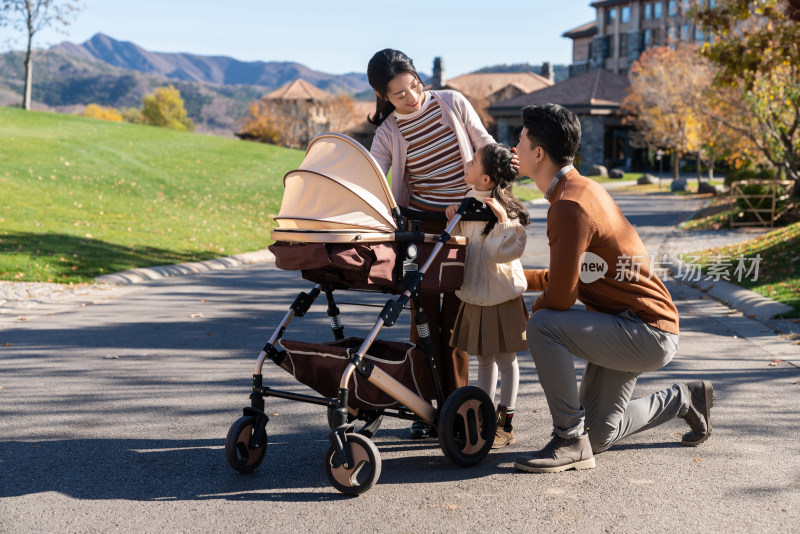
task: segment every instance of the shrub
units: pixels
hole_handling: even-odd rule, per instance
[[[183,99],[181,98],[180,93],[173,85],[159,88],[149,95],[145,96],[141,113],[144,118],[144,122],[154,126],[158,126],[180,131],[193,131],[194,127],[194,123],[188,118]]]
[[[91,118],[116,122],[120,122],[123,120],[123,116],[116,108],[101,106],[91,102],[81,113],[82,116]]]

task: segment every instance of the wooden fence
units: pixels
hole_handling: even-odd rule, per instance
[[[766,226],[773,227],[776,213],[780,203],[784,202],[790,198],[794,181],[762,180],[744,180],[731,183],[730,196],[740,209],[732,212],[730,220],[730,228],[745,226]],[[755,216],[755,221],[746,215],[751,214]]]

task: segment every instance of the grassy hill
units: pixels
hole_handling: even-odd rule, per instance
[[[137,267],[201,260],[265,248],[282,199],[282,175],[300,164],[304,152],[271,146],[145,126],[100,121],[65,115],[0,108],[0,279],[65,282],[87,282],[95,276]]]
[[[225,86],[193,81],[173,80],[160,76],[121,69],[96,60],[77,57],[54,51],[43,51],[35,53],[32,92],[34,109],[72,113],[90,103],[118,108],[141,107],[143,97],[159,87],[172,84],[180,91],[189,117],[196,123],[197,131],[232,137],[237,127],[236,121],[246,113],[248,103],[257,100],[267,92],[268,88],[245,85],[233,85]],[[24,75],[23,54],[19,52],[0,53],[0,105],[12,105],[17,106],[21,103]]]

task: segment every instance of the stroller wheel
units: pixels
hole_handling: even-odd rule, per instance
[[[369,438],[373,437],[382,423],[383,417],[380,411],[370,411],[362,411],[355,417],[351,415],[348,415],[347,422],[349,423],[355,420],[359,420],[364,421],[364,425],[356,431],[358,433]],[[327,412],[327,417],[329,428],[332,429],[336,428],[334,408],[328,407]]]
[[[324,465],[326,476],[333,486],[343,494],[356,496],[365,492],[374,486],[380,476],[381,468],[381,459],[377,448],[369,438],[356,433],[347,433],[346,438],[350,454],[353,459],[353,465],[349,468],[345,468],[338,450],[333,445],[329,446],[326,452]]]
[[[447,397],[443,405],[438,422],[438,431],[440,446],[447,457],[457,465],[465,467],[473,466],[480,462],[489,452],[493,443],[496,427],[496,418],[493,404],[486,393],[478,387],[466,386],[458,389]]]
[[[226,458],[229,464],[233,469],[242,473],[249,473],[255,470],[260,464],[264,458],[267,445],[267,437],[265,428],[262,438],[254,448],[250,448],[250,439],[254,433],[256,418],[252,416],[243,416],[236,420],[230,428],[226,438],[225,449]]]

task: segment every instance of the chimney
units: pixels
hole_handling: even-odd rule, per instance
[[[541,71],[540,74],[552,82],[554,82],[554,71],[552,66],[550,62],[544,62],[541,67]]]
[[[432,86],[434,90],[439,90],[443,88],[445,83],[444,74],[444,69],[443,62],[441,57],[434,57],[433,69]]]

